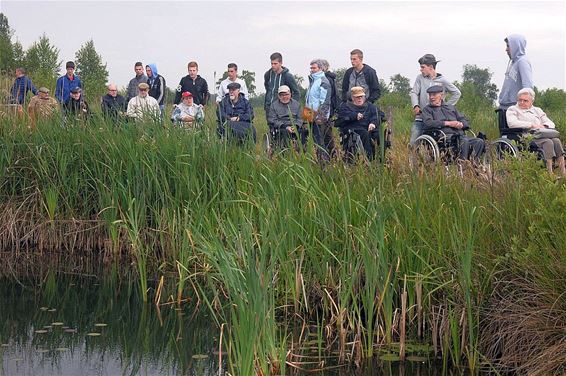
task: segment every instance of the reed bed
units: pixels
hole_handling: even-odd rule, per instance
[[[16,261],[21,254],[40,253],[64,260],[59,269],[81,269],[89,256],[137,276],[140,295],[145,302],[155,291],[155,281],[164,278],[164,299],[182,304],[189,299],[211,311],[219,327],[224,324],[231,374],[287,374],[303,368],[323,368],[330,363],[363,365],[365,359],[373,357],[400,359],[412,354],[431,359],[441,358],[445,368],[454,366],[474,372],[509,359],[492,349],[497,338],[487,334],[481,321],[497,313],[492,293],[500,281],[512,280],[524,270],[545,270],[531,275],[533,284],[545,291],[564,291],[564,276],[566,234],[559,228],[566,204],[564,183],[545,174],[534,160],[495,162],[487,172],[459,171],[451,166],[408,166],[402,131],[385,167],[379,163],[344,166],[340,161],[320,166],[310,154],[284,154],[268,160],[259,146],[239,147],[217,140],[210,119],[203,129],[189,132],[158,124],[126,124],[117,127],[100,119],[63,129],[57,120],[40,125],[34,133],[6,118],[0,126],[0,247]],[[3,273],[17,276],[16,264]],[[315,359],[315,365],[303,363],[302,359]],[[260,133],[266,126],[258,121]],[[93,273],[98,265],[88,264]]]

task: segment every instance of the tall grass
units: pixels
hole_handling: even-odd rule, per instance
[[[316,343],[318,361],[323,362],[321,354],[336,351],[338,361],[361,363],[361,359],[400,349],[401,331],[409,344],[425,340],[449,363],[477,370],[483,366],[480,320],[489,303],[493,283],[523,270],[528,263],[536,285],[553,290],[563,285],[552,283],[560,266],[547,260],[563,259],[566,234],[557,230],[566,205],[566,192],[561,182],[548,177],[533,160],[515,164],[494,164],[494,176],[460,174],[448,168],[412,170],[406,165],[406,151],[400,142],[389,154],[387,168],[378,164],[346,166],[337,161],[321,168],[310,154],[291,154],[271,160],[261,153],[261,146],[242,148],[219,141],[214,134],[214,123],[209,115],[204,130],[189,132],[153,123],[115,126],[100,120],[63,130],[58,121],[44,123],[33,133],[4,119],[0,129],[0,243],[5,250],[48,252],[63,251],[61,269],[79,267],[85,257],[98,255],[136,273],[142,300],[147,301],[155,280],[163,277],[178,301],[195,298],[213,312],[218,324],[228,323],[227,347],[233,372],[240,374],[286,372],[287,367],[301,367],[301,359],[311,356],[308,335],[325,336]],[[401,141],[406,137],[405,114],[395,114]],[[401,297],[405,291],[408,304],[403,311]],[[256,122],[261,133],[266,123]],[[550,271],[534,273],[537,268]]]

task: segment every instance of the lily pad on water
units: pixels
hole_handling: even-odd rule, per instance
[[[64,324],[61,322],[54,322],[50,325],[55,326],[61,326]]]
[[[0,346],[1,347],[8,347],[11,346],[7,343],[2,343]]]
[[[108,325],[105,323],[95,323],[94,326],[97,327],[105,327]]]
[[[65,331],[63,332],[70,333],[76,333],[77,331],[77,329],[73,328],[67,328],[63,330]]]
[[[52,326],[50,325],[46,325],[42,328],[47,329],[52,329]]]
[[[69,348],[61,347],[54,349],[57,351],[63,352],[69,350]]]
[[[54,308],[50,309],[49,308],[48,312],[56,312],[56,309]]]
[[[94,336],[99,336],[102,334],[98,332],[90,332],[92,333],[87,333],[87,336],[96,337]]]
[[[35,330],[35,333],[38,334],[43,334],[48,332],[48,330],[43,329],[42,329]]]
[[[399,361],[400,359],[399,355],[397,354],[390,353],[388,354],[384,354],[379,356],[379,359],[383,361]]]
[[[198,360],[203,359],[207,359],[208,357],[208,355],[204,354],[196,354],[192,356],[192,358]]]
[[[45,349],[38,349],[37,352],[40,353],[46,353],[50,351],[51,350]]]
[[[50,308],[46,307],[40,307],[40,310],[42,311],[46,311]]]
[[[412,355],[406,357],[406,360],[412,362],[425,362],[429,359],[427,357]]]

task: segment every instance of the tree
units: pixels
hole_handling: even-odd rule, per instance
[[[88,94],[90,98],[97,100],[104,95],[106,91],[105,87],[108,79],[107,65],[102,63],[102,58],[96,51],[93,40],[91,39],[82,45],[75,55],[76,71],[83,83],[84,90]]]
[[[299,90],[301,99],[302,98],[305,98],[307,90],[303,85],[304,81],[305,83],[304,77],[297,74],[293,74],[293,78],[294,78]]]
[[[410,80],[400,74],[397,74],[391,77],[390,78],[390,82],[391,92],[397,94],[408,95],[411,89]]]
[[[488,68],[482,69],[475,65],[467,64],[463,66],[462,83],[465,87],[470,86],[473,94],[484,98],[488,98],[491,102],[498,98],[497,97],[498,90],[496,85],[491,82],[492,74]],[[462,88],[459,89],[463,91]]]
[[[2,13],[0,13],[0,71],[6,72],[11,70],[15,67],[15,63],[13,47],[11,40],[13,32],[9,26],[8,20],[6,16]]]
[[[37,87],[44,86],[53,88],[62,63],[59,59],[59,49],[51,45],[48,37],[44,33],[38,40],[32,44],[25,53],[24,62],[29,74],[33,79]]]
[[[379,78],[379,83],[380,95],[382,96],[386,94],[390,93],[389,87],[385,81],[386,80],[380,79]]]

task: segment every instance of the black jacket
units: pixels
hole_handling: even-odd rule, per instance
[[[193,100],[195,104],[200,105],[206,105],[209,99],[209,95],[208,86],[206,80],[199,75],[194,80],[188,75],[181,79],[179,84],[177,88],[175,97],[174,104],[179,104],[181,101],[181,97],[182,93],[188,91],[193,95]]]
[[[155,98],[160,106],[164,104],[165,99],[166,83],[164,77],[158,74],[151,84],[150,81],[152,80],[148,77],[147,84],[150,86],[148,94],[152,97]]]
[[[364,64],[364,66],[358,75],[363,75],[369,90],[369,93],[366,92],[366,102],[370,102],[373,103],[379,99],[380,95],[379,81],[375,70],[368,65]],[[350,84],[350,77],[354,69],[355,68],[351,67],[345,73],[342,84],[342,101],[344,102],[350,100],[350,95],[349,90],[351,89]]]
[[[114,97],[108,94],[106,94],[102,99],[101,105],[102,113],[107,116],[114,118],[117,118],[119,112],[126,112],[127,108],[127,105],[124,97],[120,95]]]

